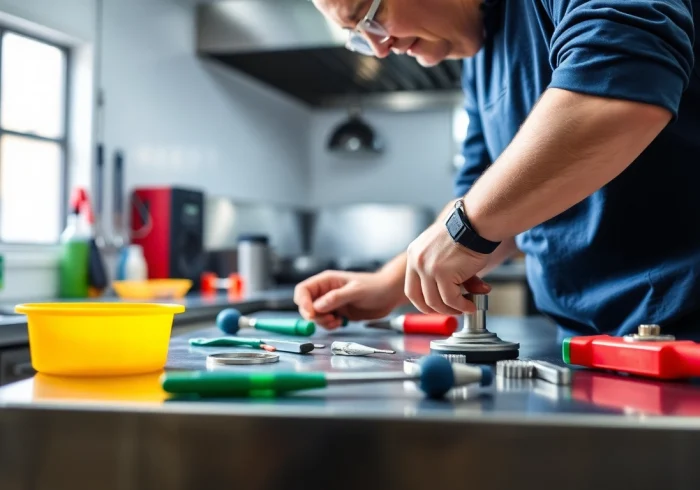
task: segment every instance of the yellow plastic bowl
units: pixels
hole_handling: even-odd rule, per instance
[[[37,303],[16,305],[15,312],[27,315],[32,367],[39,373],[68,376],[109,376],[151,373],[162,370],[166,363],[170,337],[174,315],[185,311],[184,305],[131,303]]]
[[[143,281],[115,281],[112,283],[115,291],[118,296],[123,299],[144,300],[167,299],[180,299],[185,296],[194,283],[188,279],[152,279]]]

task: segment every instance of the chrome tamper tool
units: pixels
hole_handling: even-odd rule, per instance
[[[464,324],[462,330],[455,332],[448,339],[430,341],[431,353],[443,355],[454,362],[477,363],[493,363],[501,360],[516,359],[519,354],[519,344],[502,340],[494,333],[487,330],[486,321],[486,312],[488,308],[488,295],[467,293],[463,296],[474,303],[476,307],[476,312],[464,314]]]

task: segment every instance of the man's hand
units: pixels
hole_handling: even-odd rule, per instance
[[[467,292],[487,294],[491,287],[475,275],[488,264],[489,256],[476,253],[454,242],[448,233],[444,223],[438,221],[431,226],[409,245],[407,253],[407,262],[404,292],[410,301],[423,313],[439,313],[453,315],[474,311],[474,304],[462,296],[462,285]]]
[[[389,269],[374,273],[358,273],[338,271],[325,271],[298,284],[295,289],[294,300],[299,307],[300,314],[307,320],[312,320],[326,329],[334,329],[340,327],[343,317],[353,321],[378,319],[386,316],[406,299],[403,295],[403,275],[396,276]]]

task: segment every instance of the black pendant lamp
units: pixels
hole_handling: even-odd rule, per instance
[[[383,151],[384,145],[380,138],[372,127],[361,117],[359,109],[355,108],[349,111],[349,117],[334,129],[328,141],[328,149],[333,152],[348,155],[373,154],[378,154]]]

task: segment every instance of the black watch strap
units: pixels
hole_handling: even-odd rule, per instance
[[[446,221],[446,226],[449,233],[453,240],[467,248],[481,254],[490,254],[497,248],[500,242],[493,242],[482,237],[474,230],[465,213],[462,206],[462,199],[455,200],[454,209]]]

